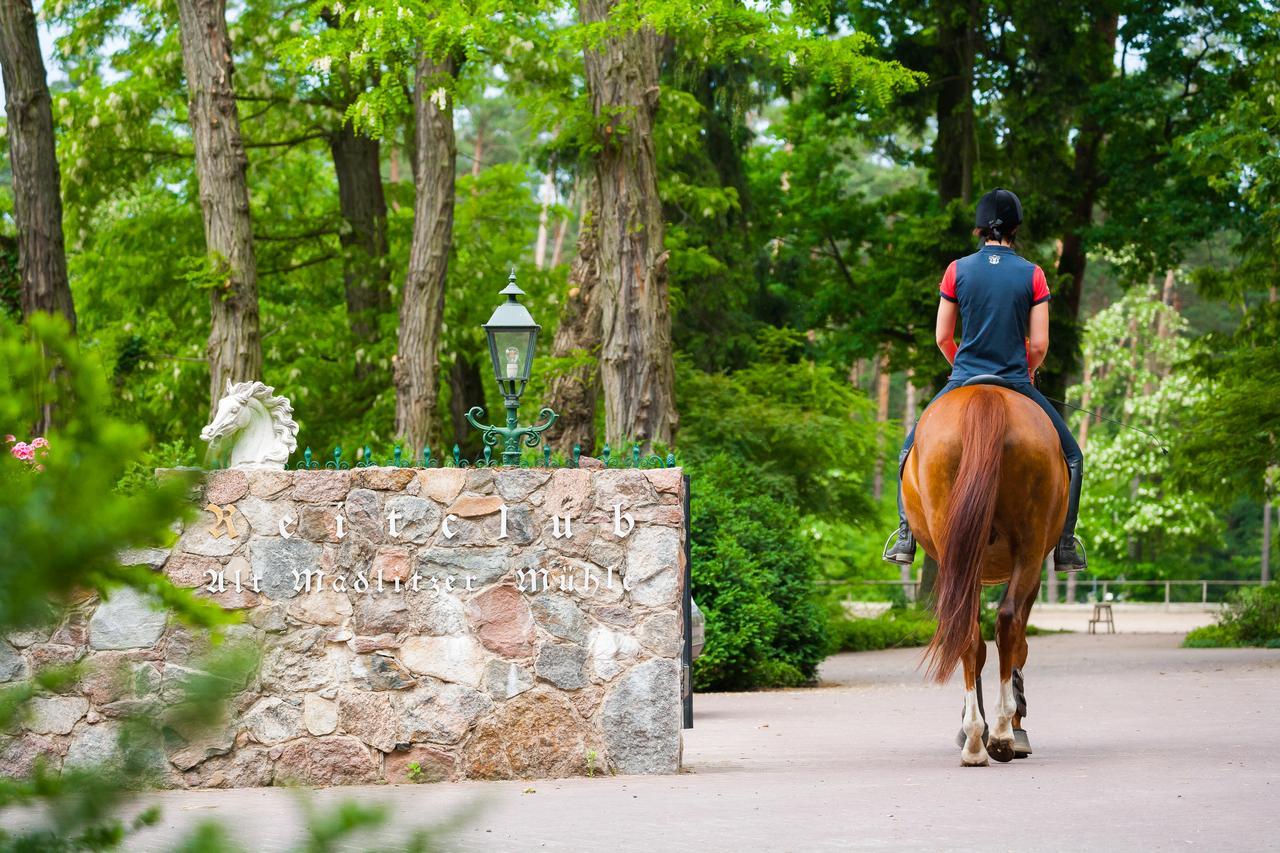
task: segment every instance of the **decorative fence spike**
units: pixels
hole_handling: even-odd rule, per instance
[[[342,450],[341,446],[335,446],[333,453],[333,460],[329,462],[325,463],[325,468],[332,470],[344,470],[350,468],[350,463],[342,459]]]
[[[303,458],[296,464],[295,468],[299,470],[312,470],[319,467],[318,461],[313,461],[313,456],[311,448],[309,446],[304,449]]]
[[[640,445],[638,442],[633,444],[632,453],[632,466],[637,468],[641,467],[640,464],[641,454]]]
[[[572,467],[577,468],[579,467],[579,462],[581,454],[581,446],[575,443],[572,452]]]
[[[676,467],[676,458],[674,453],[668,453],[666,460],[666,467],[672,468]]]
[[[462,460],[460,448],[458,444],[453,445],[453,458],[455,466],[462,467]]]
[[[609,444],[605,443],[602,450],[601,459],[605,467],[609,466],[610,459],[612,451]]]
[[[551,449],[549,445],[543,444],[543,463],[544,467],[551,467]]]

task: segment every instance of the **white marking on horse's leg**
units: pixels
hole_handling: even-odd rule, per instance
[[[997,703],[995,723],[990,732],[990,740],[1012,741],[1013,737],[1012,719],[1017,709],[1012,680],[1001,681]]]
[[[966,736],[966,740],[962,752],[962,766],[985,766],[990,762],[982,738],[984,727],[984,722],[979,710],[977,693],[976,689],[966,690],[965,697],[964,716],[962,728]]]

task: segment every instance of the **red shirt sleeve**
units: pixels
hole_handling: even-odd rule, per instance
[[[940,295],[945,299],[952,302],[958,302],[956,294],[956,263],[954,260],[947,268],[940,283],[939,290]]]
[[[1033,288],[1032,305],[1036,305],[1049,300],[1051,296],[1043,270],[1037,264],[1034,268],[1032,284]]]

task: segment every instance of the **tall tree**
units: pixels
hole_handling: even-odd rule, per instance
[[[1060,283],[1065,292],[1060,292],[1050,305],[1055,321],[1050,343],[1054,350],[1054,369],[1045,373],[1044,386],[1047,393],[1060,399],[1065,391],[1069,375],[1075,371],[1080,347],[1078,324],[1087,258],[1086,232],[1093,223],[1094,211],[1102,185],[1101,150],[1107,130],[1099,107],[1086,101],[1081,104],[1077,131],[1073,146],[1073,160],[1071,181],[1074,197],[1067,214],[1057,266]],[[1115,8],[1103,8],[1098,10],[1091,24],[1080,70],[1085,86],[1097,90],[1115,74],[1115,48],[1119,19]]]
[[[599,199],[595,224],[600,282],[602,341],[600,362],[608,438],[650,442],[672,442],[678,422],[674,398],[674,372],[664,227],[652,130],[660,96],[659,71],[660,36],[646,26],[613,35],[584,50],[586,81],[600,146],[593,165]],[[580,0],[580,20],[586,25],[607,24],[617,0]]]
[[[262,366],[257,279],[247,181],[248,162],[242,138],[233,82],[232,47],[225,19],[225,0],[178,0],[183,60],[189,92],[189,113],[206,242],[213,268],[215,283],[211,290],[211,326],[207,351],[210,373],[210,405],[215,405],[228,382],[260,379]]]
[[[936,112],[937,134],[934,146],[934,158],[939,196],[943,203],[958,199],[968,204],[972,196],[977,146],[973,97],[975,78],[975,65],[980,40],[981,6],[976,0],[938,3],[937,45],[935,77],[937,89]]]
[[[395,363],[396,403],[396,432],[410,447],[421,448],[439,437],[436,409],[439,393],[438,360],[449,256],[452,244],[457,153],[453,109],[453,80],[459,64],[452,56],[434,57],[424,47],[417,61],[413,96],[415,120],[415,180],[416,194],[413,231],[405,285],[400,312],[399,345]]]
[[[343,251],[344,290],[351,333],[357,346],[376,343],[379,337],[378,315],[391,305],[390,283],[391,273],[387,229],[387,207],[381,178],[379,141],[363,134],[344,118],[341,126],[330,134],[329,142],[338,185],[339,205],[344,222],[339,238]],[[365,379],[374,372],[374,362],[357,358],[355,368],[356,379]]]
[[[552,380],[549,391],[550,405],[560,415],[551,437],[554,447],[567,453],[577,444],[588,456],[595,451],[595,418],[601,383],[598,356],[602,333],[598,239],[595,223],[599,195],[592,175],[584,181],[584,215],[578,237],[576,254],[569,272],[569,288],[552,346],[552,356],[573,360],[569,368]]]
[[[68,279],[63,233],[60,173],[56,155],[51,100],[37,31],[36,17],[30,0],[0,0],[0,67],[3,71],[14,196],[14,212],[18,235],[18,263],[22,312],[26,317],[36,312],[63,314],[74,330],[76,317]]]

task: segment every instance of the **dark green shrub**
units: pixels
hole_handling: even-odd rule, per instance
[[[1187,648],[1204,648],[1227,647],[1239,645],[1231,634],[1223,625],[1216,623],[1194,629],[1187,634],[1183,641],[1182,645]]]
[[[1190,631],[1182,644],[1186,647],[1249,646],[1280,647],[1280,584],[1272,583],[1264,586],[1246,587],[1238,590],[1230,595],[1216,624]]]
[[[795,685],[812,680],[827,650],[826,623],[812,590],[814,551],[812,541],[803,535],[800,515],[776,480],[764,476],[737,458],[721,453],[698,464],[691,479],[693,595],[706,616],[706,647],[694,667],[695,686],[702,690],[731,690]]]

